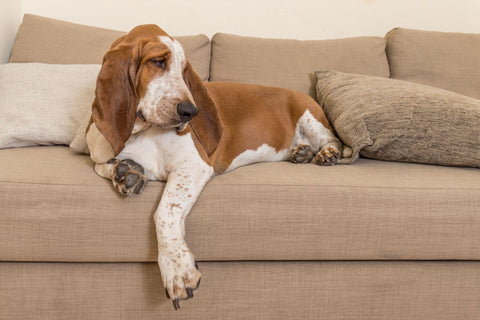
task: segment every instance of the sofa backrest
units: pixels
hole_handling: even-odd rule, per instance
[[[386,50],[389,62],[392,78],[410,81],[441,88],[480,99],[480,34],[453,33],[430,31],[424,31],[396,28],[391,31],[386,35],[387,45]]]
[[[328,69],[345,72],[379,76],[411,81],[442,88],[480,99],[480,34],[469,34],[423,31],[395,28],[384,37],[359,37],[342,39],[302,41],[298,40],[254,38],[221,33],[214,35],[211,42],[207,36],[203,35],[176,37],[184,46],[187,56],[203,80],[243,82],[285,87],[302,91],[315,97],[315,81],[314,72],[320,69]],[[99,64],[113,41],[126,32],[81,25],[34,15],[26,14],[20,27],[12,50],[9,62],[30,62],[64,64]]]
[[[329,69],[346,72],[389,77],[389,67],[385,52],[386,39],[378,37],[362,37],[328,40],[310,40],[306,41],[279,39],[265,39],[218,33],[212,37],[212,53],[210,81],[228,81],[284,87],[302,91],[315,97],[315,81],[314,72],[320,69]]]

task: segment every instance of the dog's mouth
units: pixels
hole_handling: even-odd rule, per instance
[[[176,127],[177,132],[183,132],[185,129],[188,123],[189,122],[184,122],[182,123]]]
[[[189,122],[188,121],[186,122],[177,122],[173,124],[164,124],[148,123],[151,125],[158,128],[167,129],[174,129],[178,132],[183,132],[186,128]]]
[[[178,132],[183,132],[187,126],[189,122],[190,121],[173,120],[168,123],[159,123],[155,121],[152,121],[146,118],[141,111],[137,111],[137,119],[139,120],[147,126],[152,126],[165,129],[170,129],[174,128]]]

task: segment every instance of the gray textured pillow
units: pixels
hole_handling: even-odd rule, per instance
[[[315,73],[317,78],[317,93],[318,99],[336,132],[346,145],[351,146],[353,150],[352,162],[360,155],[364,157],[382,160],[424,163],[443,165],[480,167],[480,100],[436,88],[404,81],[329,71],[319,71]]]

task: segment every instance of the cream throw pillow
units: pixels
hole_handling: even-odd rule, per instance
[[[66,65],[31,63],[12,63],[0,65],[0,148],[6,148],[39,145],[70,144],[84,121],[85,116],[91,108],[94,97],[94,93],[96,85],[96,79],[100,69],[100,65]]]
[[[332,125],[343,142],[353,148],[353,160],[360,155],[369,158],[384,160],[423,163],[442,165],[480,167],[480,100],[436,88],[405,81],[330,71],[316,71],[318,100]]]

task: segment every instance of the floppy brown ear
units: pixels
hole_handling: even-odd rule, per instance
[[[195,103],[198,109],[198,115],[191,120],[190,125],[209,156],[215,151],[217,147],[223,132],[223,124],[218,113],[216,106],[207,89],[204,85],[202,81],[189,62],[187,62],[187,66],[185,70],[184,79],[193,97]]]
[[[132,45],[122,44],[115,45],[115,42],[112,49],[107,52],[104,57],[102,66],[97,79],[95,95],[95,99],[92,106],[92,118],[97,128],[111,144],[116,156],[123,149],[125,144],[132,132],[136,117],[136,107],[138,103],[135,87],[135,81],[138,56],[135,49]]]

